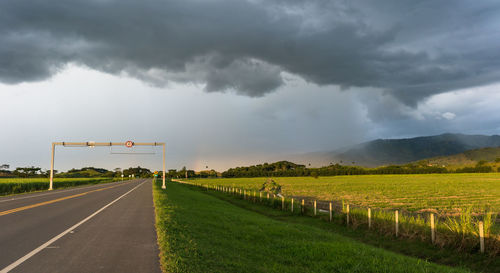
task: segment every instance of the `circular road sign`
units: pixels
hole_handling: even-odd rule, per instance
[[[131,148],[134,144],[134,142],[132,141],[127,141],[126,140],[125,145],[127,148]]]

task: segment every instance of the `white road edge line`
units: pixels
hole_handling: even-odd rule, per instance
[[[121,182],[122,181],[115,181],[117,182],[103,183],[104,184],[88,185],[78,186],[74,188],[67,189],[55,190],[51,192],[41,192],[25,193],[28,194],[34,194],[31,196],[24,196],[17,198],[16,199],[13,195],[11,198],[5,197],[5,199],[3,198],[0,199],[0,203],[4,202],[20,200],[31,198],[33,198],[50,195],[78,190],[82,190],[89,189],[101,186],[109,185],[109,184]],[[134,181],[128,181],[121,184],[124,185],[128,184]],[[37,194],[37,193],[41,193],[42,194]]]
[[[96,215],[119,200],[145,183],[147,180],[142,182],[138,185],[124,194],[114,200],[92,214],[78,223],[69,228],[40,246],[19,259],[1,270],[0,269],[0,273],[6,273],[12,270],[18,266],[22,263],[30,258],[65,235],[95,216]]]

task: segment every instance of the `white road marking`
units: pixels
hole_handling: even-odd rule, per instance
[[[0,273],[6,273],[12,270],[18,266],[22,263],[38,253],[49,246],[62,237],[68,233],[69,233],[93,217],[98,214],[111,205],[127,195],[145,183],[148,180],[145,180],[135,187],[127,192],[106,205],[78,223],[74,225],[48,241],[27,254],[6,267],[1,270],[0,269]]]
[[[43,196],[50,195],[67,192],[83,189],[88,189],[105,185],[113,183],[121,182],[119,181],[116,182],[106,183],[102,184],[87,186],[76,186],[76,188],[60,190],[57,190],[50,192],[42,194],[36,194],[36,192],[32,193],[33,195],[16,198],[12,198],[3,200],[0,200],[0,203],[10,201],[20,200],[25,199],[38,197]],[[134,181],[129,181],[124,183],[122,184],[124,185],[130,183]]]

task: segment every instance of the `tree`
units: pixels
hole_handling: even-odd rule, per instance
[[[481,160],[477,162],[477,166],[482,166],[486,164],[488,162],[485,160]]]
[[[139,166],[135,168],[130,168],[123,170],[124,177],[125,176],[134,175],[134,177],[141,177],[145,178],[153,176],[151,170],[144,168],[142,168]]]
[[[39,175],[42,175],[41,168],[32,166],[30,167],[19,167],[14,170],[13,173],[16,176],[25,178],[28,177],[35,177]]]
[[[1,165],[0,166],[0,170],[8,170],[10,167],[11,166],[7,164],[3,164]]]

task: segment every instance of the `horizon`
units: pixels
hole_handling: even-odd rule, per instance
[[[304,159],[291,159],[294,155],[289,154],[279,158],[276,157],[270,160],[264,160],[252,162],[240,165],[232,165],[221,169],[207,168],[209,166],[199,169],[192,169],[185,166],[177,168],[171,168],[167,167],[166,170],[179,170],[185,167],[189,170],[193,170],[196,172],[200,172],[214,170],[217,172],[221,173],[230,169],[238,167],[261,165],[266,163],[270,164],[280,162],[288,162],[296,164],[303,165],[307,168],[319,168],[342,163],[341,161],[335,162],[311,163]],[[454,133],[446,132],[441,134],[435,135],[420,136],[405,138],[374,139],[369,141],[355,144],[348,147],[345,147],[330,151],[314,151],[302,154],[301,155],[321,153],[334,153],[340,151],[346,151],[356,147],[357,146],[381,140],[408,140],[418,138],[425,138],[448,135],[475,136],[482,136],[493,137],[500,136],[496,134],[490,135],[472,134]],[[110,167],[87,165],[89,166],[80,166],[62,170],[55,168],[56,171],[61,172],[67,172],[72,169],[95,168],[102,168],[111,171],[116,168],[125,169],[139,167],[149,169],[153,171],[156,170],[161,170],[161,168],[150,168],[146,166],[136,165],[132,165],[125,167],[120,166],[109,168]],[[150,153],[150,151],[142,149],[142,150],[131,152],[126,148],[118,146],[114,148],[122,150],[115,153],[120,154],[129,154],[140,157],[145,155],[140,153]],[[50,167],[46,169],[40,166],[30,165],[24,166],[10,166],[7,170],[13,170],[18,167],[40,167],[44,170],[50,170]],[[488,148],[493,148],[488,146],[471,149],[474,150]],[[95,149],[95,147],[79,147],[77,148],[91,149]],[[368,166],[356,165],[352,165],[352,166],[367,167]],[[156,155],[156,150],[152,152]],[[134,149],[140,147],[134,146]],[[396,166],[401,164],[392,164]],[[154,146],[150,148],[154,150]],[[344,164],[344,165],[350,165],[351,164]],[[8,163],[2,163],[9,165]],[[135,155],[134,153],[139,153]]]

